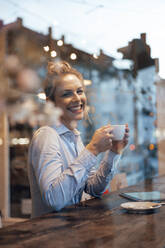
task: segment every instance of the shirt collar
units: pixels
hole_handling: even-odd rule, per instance
[[[79,136],[80,134],[80,132],[76,129],[73,130],[73,131],[69,129],[63,124],[59,123],[61,124],[51,126],[56,130],[59,135],[62,135],[66,133],[70,133],[76,135],[74,136]]]

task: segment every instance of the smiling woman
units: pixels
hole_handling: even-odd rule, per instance
[[[61,108],[63,112],[63,114],[61,118],[65,124],[68,128],[71,128],[70,123],[75,120],[75,121],[80,120],[82,119],[84,115],[84,111],[86,104],[86,98],[82,84],[82,82],[74,75],[68,75],[63,78],[63,80],[60,85],[57,89],[55,93],[55,102],[56,106]]]
[[[85,90],[84,85],[84,81],[82,75],[68,64],[67,62],[59,62],[55,64],[51,62],[49,63],[48,64],[48,72],[51,77],[48,77],[46,81],[45,90],[47,98],[47,100],[50,100],[54,102],[55,106],[60,108],[62,110],[61,121],[70,129],[72,129],[72,127],[76,121],[81,120],[84,116],[84,114],[86,110],[86,98],[84,90]]]
[[[118,161],[119,155],[128,142],[128,134],[129,130],[127,124],[125,128],[125,134],[123,140],[114,143],[113,139],[112,128],[110,124],[99,128],[94,134],[88,145],[84,147],[79,133],[77,129],[77,122],[83,119],[85,114],[87,101],[85,93],[84,83],[82,75],[65,61],[48,64],[48,77],[45,84],[45,90],[47,101],[51,101],[55,106],[59,107],[62,111],[60,123],[49,126],[44,126],[35,132],[29,150],[29,159],[28,168],[30,185],[32,200],[32,218],[49,212],[58,211],[65,207],[93,197],[100,197],[109,186],[109,182],[112,178],[114,174],[115,164]],[[104,157],[99,166],[96,170],[97,162],[97,155],[102,152],[106,152]]]

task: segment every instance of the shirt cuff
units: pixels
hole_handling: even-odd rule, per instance
[[[109,150],[110,151],[105,152],[105,155],[103,159],[103,162],[107,164],[109,169],[113,169],[111,168],[115,169],[114,166],[115,165],[116,165],[119,160],[121,156],[121,154],[118,154],[113,152]]]

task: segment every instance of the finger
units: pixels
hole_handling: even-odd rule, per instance
[[[128,133],[130,130],[127,126],[125,129],[125,133],[126,131]]]
[[[111,138],[113,141],[114,135],[112,133],[108,132],[108,134],[107,134],[110,140]]]
[[[129,131],[128,122],[127,124],[126,122],[125,127],[125,129],[128,133]]]
[[[123,140],[124,142],[128,142],[129,140],[129,136],[127,136],[129,135],[125,136]]]
[[[107,125],[102,127],[102,130],[109,131],[112,129],[110,124]]]
[[[113,132],[113,127],[111,125],[109,128],[108,126],[105,130],[110,134],[114,133]]]
[[[127,133],[125,133],[124,138],[125,140],[125,138],[129,138],[129,134]]]
[[[108,134],[112,134],[112,129],[109,127],[105,127],[101,129],[102,130],[99,130],[105,134],[110,135]]]
[[[113,141],[114,138],[114,135],[110,133],[110,137]]]
[[[124,141],[124,142],[129,140],[128,137],[125,137],[123,141]]]
[[[112,145],[112,140],[113,139],[109,138],[109,144]]]

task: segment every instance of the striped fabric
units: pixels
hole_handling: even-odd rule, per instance
[[[77,130],[72,131],[66,128],[63,124],[56,126],[46,126],[42,127],[35,132],[30,147],[29,152],[28,173],[29,177],[32,201],[32,217],[42,216],[42,214],[54,211],[58,211],[67,206],[79,203],[81,201],[94,197],[100,197],[107,187],[115,172],[116,164],[120,156],[110,151],[106,152],[104,157],[99,166],[98,165],[97,157],[87,150],[84,146],[81,139],[80,134]]]

